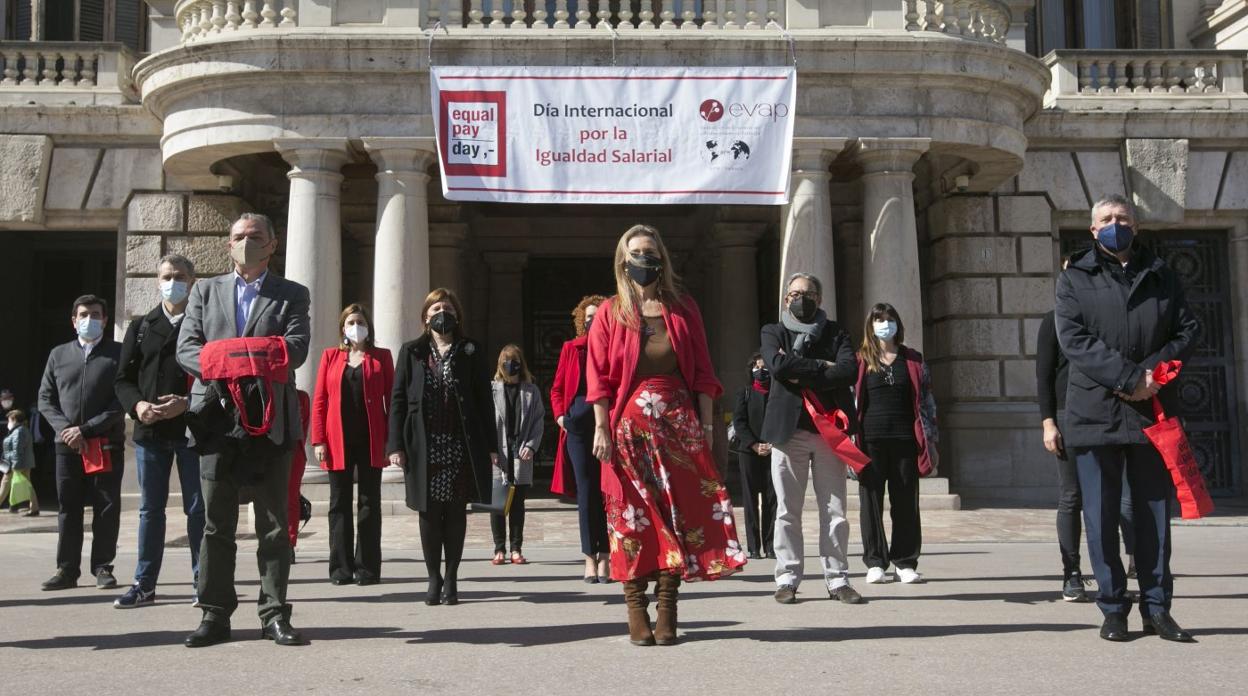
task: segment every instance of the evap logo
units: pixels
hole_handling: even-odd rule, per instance
[[[755,119],[760,118],[774,122],[787,118],[790,110],[788,105],[784,103],[758,102],[754,103],[730,102],[726,105],[715,99],[707,99],[702,102],[699,108],[699,114],[702,119],[711,123],[719,121],[726,115],[735,118]]]
[[[699,110],[699,114],[702,119],[708,122],[715,122],[720,120],[724,114],[724,107],[718,100],[712,99],[707,99],[701,103]]]

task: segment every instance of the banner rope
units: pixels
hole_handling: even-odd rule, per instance
[[[778,31],[783,38],[787,40],[793,65],[796,71],[798,66],[795,39],[783,26],[779,25],[775,19],[769,21],[765,28],[770,29],[774,29]]]
[[[449,31],[439,19],[435,24],[423,32],[428,40],[427,45],[427,67],[433,67],[432,58],[432,47],[437,30],[441,29],[445,34],[449,36]]]

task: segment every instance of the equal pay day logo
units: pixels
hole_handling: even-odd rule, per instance
[[[439,143],[446,176],[507,177],[506,119],[506,91],[441,91],[440,95],[439,122]]]

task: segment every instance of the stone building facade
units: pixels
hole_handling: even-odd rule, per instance
[[[648,2],[465,0],[110,0],[100,34],[89,16],[54,17],[43,0],[0,2],[7,41],[0,42],[0,224],[8,325],[32,338],[0,347],[0,381],[31,398],[47,347],[67,337],[64,311],[73,297],[90,289],[115,300],[116,332],[155,303],[154,264],[163,252],[185,252],[209,275],[226,271],[225,228],[242,211],[262,211],[279,221],[282,272],[312,289],[314,344],[334,344],[338,309],[351,300],[372,303],[379,342],[393,348],[419,331],[419,302],[431,286],[456,287],[465,299],[468,328],[493,348],[512,341],[523,344],[540,377],[549,381],[575,300],[587,292],[609,292],[612,243],[628,225],[642,220],[663,229],[689,287],[703,307],[717,368],[729,391],[744,386],[759,324],[776,317],[781,279],[799,269],[824,277],[836,316],[860,337],[865,305],[893,302],[933,367],[943,426],[941,475],[955,492],[975,500],[1052,501],[1055,472],[1041,444],[1033,364],[1039,318],[1051,307],[1058,258],[1087,240],[1089,205],[1105,193],[1129,194],[1139,206],[1145,237],[1184,274],[1206,335],[1182,387],[1194,443],[1216,492],[1243,495],[1247,381],[1248,310],[1236,289],[1248,282],[1248,97],[1244,89],[1248,2],[1207,0],[655,0]],[[450,202],[440,196],[429,102],[429,65],[798,65],[798,95],[789,206],[531,206]],[[301,387],[310,388],[312,361],[299,372]]]

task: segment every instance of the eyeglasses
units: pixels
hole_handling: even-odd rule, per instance
[[[786,294],[785,299],[791,301],[803,297],[815,300],[819,299],[819,294],[813,290],[804,292],[798,291],[792,291]]]

